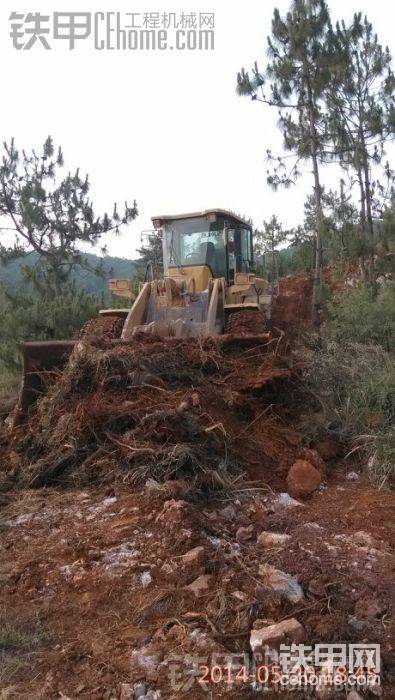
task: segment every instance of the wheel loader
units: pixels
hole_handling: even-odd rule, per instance
[[[100,310],[102,324],[96,325],[96,330],[107,327],[116,328],[115,336],[129,342],[135,333],[141,331],[165,337],[207,336],[238,332],[241,326],[244,333],[257,334],[264,332],[266,322],[270,317],[272,298],[276,291],[276,281],[271,266],[270,283],[256,275],[254,267],[252,226],[249,222],[231,212],[220,209],[211,209],[206,211],[184,214],[152,217],[153,231],[163,239],[164,279],[153,279],[152,267],[149,278],[143,283],[137,296],[132,304],[131,280],[112,279],[109,283],[109,291],[128,300],[128,308]],[[29,342],[23,344],[24,372],[19,404],[19,416],[25,415],[28,408],[42,391],[42,386],[49,373],[60,371],[78,340]],[[85,337],[93,331],[89,321],[81,337]]]

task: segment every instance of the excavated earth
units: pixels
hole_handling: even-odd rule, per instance
[[[216,659],[221,670],[233,657],[251,659],[250,633],[293,618],[302,626],[304,644],[362,643],[381,644],[382,685],[362,697],[394,697],[391,612],[393,496],[366,484],[356,461],[343,459],[341,446],[330,441],[317,445],[307,444],[299,428],[302,412],[316,400],[302,387],[299,364],[284,331],[295,330],[297,307],[302,304],[301,319],[307,319],[312,280],[302,275],[282,280],[271,328],[253,334],[250,327],[234,317],[232,332],[214,341],[163,339],[141,336],[126,344],[89,337],[77,346],[62,376],[50,386],[26,422],[1,444],[0,678],[1,698],[87,699],[256,697],[258,691],[252,677],[240,676],[229,684],[223,676],[202,682]],[[295,691],[293,697],[332,697],[332,689]],[[265,697],[289,696],[272,685]],[[289,469],[297,462],[298,467],[290,480]],[[347,697],[342,689],[335,697]]]

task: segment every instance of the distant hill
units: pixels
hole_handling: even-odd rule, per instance
[[[84,256],[92,267],[96,266],[102,260],[105,271],[105,277],[100,277],[91,272],[81,268],[76,268],[72,276],[72,280],[78,288],[82,288],[88,293],[107,293],[108,280],[112,277],[125,278],[130,278],[134,276],[136,269],[136,262],[125,258],[106,256],[103,258],[87,252]],[[27,257],[13,261],[5,266],[0,263],[0,282],[8,286],[21,289],[25,291],[29,291],[29,285],[23,278],[21,272],[21,267],[26,266],[33,267],[37,260],[37,255],[33,253]]]

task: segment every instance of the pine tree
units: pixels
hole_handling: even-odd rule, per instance
[[[290,186],[300,174],[299,166],[302,161],[310,161],[312,166],[316,214],[314,291],[313,296],[313,319],[317,322],[321,283],[322,257],[322,240],[325,224],[322,202],[322,189],[320,179],[320,162],[324,159],[327,140],[325,105],[323,99],[331,74],[331,65],[336,56],[333,52],[334,43],[327,41],[331,31],[329,13],[325,0],[293,0],[289,11],[284,18],[275,9],[272,24],[272,32],[268,40],[269,63],[263,76],[255,62],[252,79],[244,69],[238,74],[237,89],[239,94],[248,94],[254,99],[276,107],[279,112],[279,125],[284,138],[284,147],[293,157],[293,166],[287,169],[284,158],[274,158],[269,149],[268,156],[274,166],[267,178],[269,184],[276,189],[279,185]],[[267,79],[270,84],[270,91],[267,96],[263,88]]]
[[[347,27],[343,21],[337,24],[333,39],[345,57],[344,61],[336,65],[333,70],[327,97],[329,110],[329,126],[335,152],[340,155],[342,165],[355,171],[360,194],[360,224],[362,233],[367,236],[373,262],[373,242],[374,230],[373,215],[375,186],[372,167],[381,163],[384,153],[385,142],[394,136],[395,120],[394,93],[395,79],[391,67],[391,57],[388,47],[384,49],[380,44],[371,24],[361,13],[356,13],[351,25]]]
[[[262,255],[267,251],[273,252],[283,243],[287,240],[288,232],[284,230],[282,224],[278,220],[276,216],[273,214],[269,221],[263,221],[263,231],[256,230],[254,233],[254,254]]]
[[[139,257],[136,262],[140,270],[140,276],[144,275],[145,276],[148,271],[148,267],[152,267],[152,272],[155,279],[157,279],[163,275],[163,257],[162,238],[159,232],[155,231],[146,234],[142,234],[142,245],[137,250]]]
[[[0,169],[0,234],[13,235],[15,239],[11,245],[0,245],[0,260],[5,264],[11,260],[25,256],[34,251],[38,254],[37,266],[24,268],[24,275],[43,296],[60,295],[69,288],[70,275],[77,265],[91,270],[88,262],[79,249],[82,244],[97,245],[101,240],[102,236],[110,231],[118,232],[121,226],[126,224],[137,216],[136,203],[129,207],[126,202],[122,217],[118,213],[116,204],[111,218],[106,213],[101,217],[96,217],[89,196],[89,177],[81,178],[78,169],[74,174],[70,173],[57,184],[56,175],[63,166],[63,157],[60,147],[56,156],[52,139],[48,136],[40,156],[33,150],[30,155],[18,151],[13,140],[8,144],[4,142],[4,152]],[[99,265],[95,270],[99,275],[101,270]]]

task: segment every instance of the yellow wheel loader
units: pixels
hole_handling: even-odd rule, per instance
[[[128,342],[136,332],[144,331],[155,335],[181,337],[217,335],[229,332],[255,335],[264,332],[266,320],[270,318],[270,310],[275,286],[258,277],[254,271],[252,224],[232,213],[221,209],[211,209],[205,211],[180,215],[155,216],[152,220],[155,232],[163,238],[164,279],[153,279],[151,267],[151,278],[142,284],[138,296],[132,302],[131,280],[109,280],[109,290],[130,301],[126,309],[105,309],[100,312],[102,328],[117,328],[116,336]],[[60,370],[77,341],[30,342],[23,345],[24,373],[19,412],[22,416],[30,404],[36,400],[47,374]],[[92,325],[90,321],[82,336],[92,334]],[[100,333],[100,322],[97,327]]]

